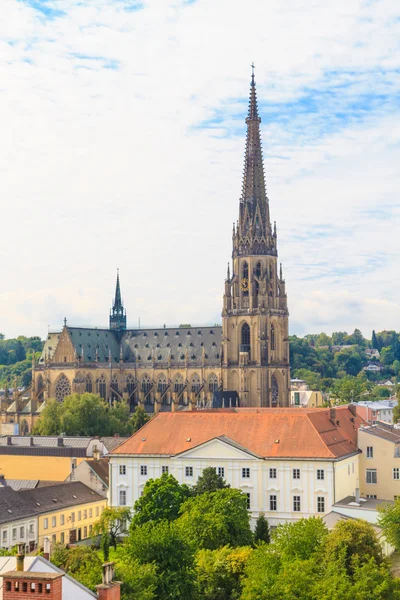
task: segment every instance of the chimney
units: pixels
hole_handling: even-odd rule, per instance
[[[6,573],[2,573],[3,583],[3,600],[21,600],[27,597],[27,595],[38,595],[40,599],[46,595],[46,600],[62,600],[62,578],[65,573],[54,573],[28,572],[18,571],[9,571]]]
[[[30,445],[31,447],[34,446],[34,440],[33,436],[30,436]]]
[[[109,562],[102,565],[102,584],[96,586],[98,593],[99,600],[120,600],[120,582],[113,582],[114,572],[114,562]]]
[[[360,499],[360,489],[357,487],[355,490],[355,502],[359,503]]]
[[[63,441],[63,437],[59,436],[57,440],[57,446],[59,447],[63,447],[64,445]]]
[[[348,407],[349,411],[355,416],[357,416],[357,411],[355,402],[348,405]]]
[[[330,410],[330,418],[334,423],[336,419],[336,409],[335,407],[331,407]]]
[[[43,556],[46,560],[50,560],[50,554],[51,546],[50,539],[47,537],[45,537],[44,540],[44,549]]]
[[[100,451],[98,447],[96,446],[94,446],[93,449],[93,457],[96,462],[98,462],[100,458]]]
[[[16,556],[16,571],[20,572],[24,570],[24,545],[19,543],[18,548],[18,552]]]
[[[7,446],[13,445],[12,444],[12,438],[11,436],[7,436]]]

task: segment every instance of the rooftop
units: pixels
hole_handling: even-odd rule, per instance
[[[357,429],[364,421],[347,407],[338,407],[334,413],[324,409],[269,408],[249,408],[223,409],[216,411],[194,411],[170,413],[158,413],[143,427],[124,443],[110,454],[166,455],[173,456],[216,438],[224,437],[262,458],[272,457],[281,458],[310,458],[335,459],[359,452],[357,448]]]
[[[361,432],[369,434],[384,439],[393,443],[400,443],[400,429],[396,428],[392,425],[386,424],[381,422],[375,425],[365,425],[359,429]]]

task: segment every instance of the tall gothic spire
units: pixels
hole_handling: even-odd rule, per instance
[[[112,310],[110,316],[110,329],[121,331],[126,329],[126,313],[124,310],[121,297],[120,283],[119,276],[119,269],[117,269],[117,277],[116,284],[115,297],[113,303]]]
[[[268,198],[266,193],[260,127],[261,119],[258,113],[256,87],[253,67],[250,88],[250,93],[248,113],[246,120],[247,129],[244,168],[243,173],[242,191],[240,201],[239,220],[237,229],[234,235],[234,254],[262,254],[275,251],[271,227]]]

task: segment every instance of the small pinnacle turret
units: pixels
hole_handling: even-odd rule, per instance
[[[117,268],[117,275],[115,296],[110,316],[110,329],[120,331],[126,330],[126,313],[123,307],[121,295],[119,275],[119,271]]]

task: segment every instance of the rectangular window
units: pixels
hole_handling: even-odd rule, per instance
[[[99,507],[96,507],[96,516],[99,516]]]
[[[242,468],[242,478],[250,478],[250,468],[249,468],[245,467],[247,468]]]
[[[74,523],[75,521],[75,512],[71,512],[71,522]]]
[[[217,472],[220,477],[224,478],[225,476],[225,471],[224,467],[218,467]]]
[[[272,479],[276,479],[277,477],[277,469],[275,468],[270,468],[269,471],[269,478]]]
[[[7,542],[7,531],[5,530],[3,530],[2,536],[2,540],[3,542]]]
[[[24,526],[21,526],[20,529],[20,538],[23,539],[24,539],[25,533],[25,531]]]
[[[79,522],[82,518],[82,512],[80,511],[78,511],[78,520]]]
[[[294,397],[295,403],[294,401],[295,406],[299,406],[300,404],[300,393],[298,392],[294,392]]]
[[[251,497],[250,493],[246,493],[247,505],[247,509],[250,510],[251,504]]]
[[[65,542],[65,536],[64,532],[61,532],[60,539],[61,543],[64,544]]]
[[[191,466],[186,466],[185,469],[185,476],[188,477],[193,477],[193,467]]]
[[[52,516],[52,527],[56,527],[56,525],[57,519],[55,515],[53,518]]]
[[[320,513],[324,513],[325,511],[325,498],[323,497],[317,497],[317,512]]]
[[[167,474],[168,476],[169,472],[169,467],[167,465],[163,465],[162,468],[162,474]]]
[[[60,525],[64,525],[65,521],[65,517],[64,514],[61,514],[60,517]]]
[[[373,458],[373,447],[371,446],[367,446],[366,450],[366,454],[367,458]]]
[[[366,498],[369,499],[377,499],[377,495],[375,494],[366,494]]]
[[[48,518],[44,518],[44,529],[48,529]]]
[[[89,510],[89,518],[92,518],[93,515],[93,511],[91,507]]]
[[[52,543],[53,545],[56,544],[56,534],[53,534],[52,537]]]
[[[126,475],[126,465],[120,465],[119,468],[119,474],[122,475]]]
[[[275,495],[270,495],[269,498],[269,505],[270,511],[277,511],[277,496]]]
[[[400,478],[400,469],[398,468],[393,468],[393,479],[395,480],[399,480]]]
[[[147,465],[141,465],[140,468],[140,475],[142,476],[146,476],[147,474]]]
[[[119,505],[122,506],[126,506],[126,491],[124,490],[120,490],[119,493]]]
[[[83,517],[85,521],[87,518],[87,509],[84,510],[84,514]]]
[[[350,475],[350,463],[348,466],[348,475]]]
[[[34,523],[30,523],[29,526],[29,534],[34,534]]]
[[[87,537],[87,526],[85,526],[84,529],[84,539],[88,538]]]
[[[299,468],[295,468],[294,470],[293,468],[293,479],[295,479],[299,480],[300,478],[300,470]]]
[[[296,495],[294,496],[293,497],[293,511],[296,512],[300,512],[301,508],[301,501],[300,496]]]
[[[17,536],[17,530],[18,529],[14,528],[12,530],[12,539],[15,540],[16,540]]]
[[[324,480],[324,469],[317,469],[317,480]]]
[[[377,470],[375,469],[366,469],[366,483],[369,484],[377,484]]]
[[[89,525],[89,536],[91,536],[93,527],[93,525]]]

